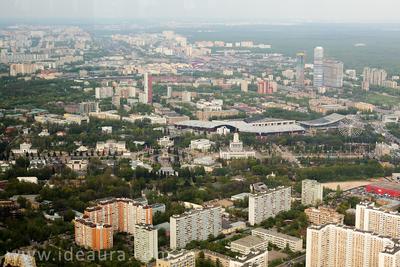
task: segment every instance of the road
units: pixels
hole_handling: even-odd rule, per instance
[[[295,265],[293,264],[301,263],[305,262],[306,255],[304,255],[306,254],[302,255],[289,261],[283,263],[277,266],[278,267],[287,267]]]

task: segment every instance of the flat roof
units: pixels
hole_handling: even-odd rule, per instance
[[[278,232],[275,230],[261,228],[257,228],[251,231],[258,232],[259,232],[267,234],[278,237],[288,240],[295,241],[301,241],[302,239],[282,233]]]
[[[267,242],[265,241],[259,237],[250,235],[237,240],[231,242],[231,246],[233,244],[235,244],[247,247],[250,248]]]

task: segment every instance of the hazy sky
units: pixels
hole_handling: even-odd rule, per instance
[[[110,18],[118,18],[141,19],[145,18],[189,19],[193,18],[208,19],[249,20],[261,20],[270,21],[295,20],[363,22],[377,21],[400,22],[399,12],[400,8],[400,0],[0,0],[0,19],[13,18],[85,18],[89,19]]]

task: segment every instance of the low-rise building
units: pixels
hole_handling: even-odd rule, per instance
[[[96,151],[97,151],[104,154],[112,153],[116,153],[121,154],[128,151],[126,147],[126,142],[124,141],[107,140],[106,142],[97,142],[96,147]]]
[[[307,216],[310,223],[316,225],[321,225],[331,223],[339,224],[343,224],[344,219],[344,215],[339,213],[334,209],[321,206],[317,208],[313,207],[308,208],[304,211]]]
[[[36,262],[34,257],[28,254],[18,253],[14,253],[8,252],[4,255],[4,259],[3,266],[23,267],[36,267]]]
[[[211,148],[212,142],[210,140],[206,139],[197,139],[195,140],[191,140],[190,147],[190,149],[203,151],[203,152],[207,151]]]
[[[11,149],[12,154],[14,154],[14,156],[25,156],[27,154],[32,154],[37,155],[38,151],[39,150],[31,148],[32,146],[32,144],[26,143],[21,143],[19,149]]]
[[[277,247],[281,249],[285,249],[287,246],[291,251],[296,252],[303,251],[303,240],[300,238],[295,237],[280,233],[275,230],[265,229],[261,228],[257,228],[251,231],[253,236],[257,236],[270,243],[277,246]]]
[[[17,177],[17,179],[19,182],[23,182],[30,183],[38,184],[38,178],[36,177]]]
[[[159,146],[162,147],[170,147],[174,146],[174,140],[172,139],[168,136],[165,136],[157,140]]]
[[[240,239],[231,242],[230,247],[230,248],[233,252],[237,252],[242,254],[245,255],[249,254],[252,250],[267,250],[268,246],[268,241],[264,240],[257,236],[247,236]]]
[[[162,259],[157,259],[156,266],[157,267],[195,267],[195,256],[196,256],[194,252],[192,251],[180,250],[182,251],[173,251],[168,253],[168,256]]]
[[[85,159],[77,160],[72,159],[67,162],[66,166],[74,171],[79,172],[86,172],[88,167],[89,161]]]
[[[213,251],[203,250],[205,258],[211,260],[212,262],[217,263],[222,267],[247,267],[251,266],[252,267],[268,267],[268,250],[251,251],[248,255],[243,255],[233,258]]]

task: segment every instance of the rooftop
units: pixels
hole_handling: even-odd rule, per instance
[[[250,235],[237,240],[231,242],[231,246],[233,244],[241,245],[239,246],[244,246],[249,248],[260,245],[260,244],[265,243],[265,241],[259,237]]]
[[[300,124],[303,125],[310,127],[317,127],[328,126],[328,125],[337,123],[344,119],[345,119],[346,116],[340,114],[334,113],[331,114],[326,116],[318,119],[307,121],[301,121]]]
[[[288,235],[278,232],[275,230],[261,228],[257,228],[251,231],[263,233],[274,236],[282,238],[287,240],[296,241],[302,240],[303,239],[292,236]]]
[[[223,121],[209,121],[193,120],[184,121],[175,123],[176,126],[185,127],[205,129],[211,130],[216,129],[220,127],[225,126],[237,129],[240,132],[267,134],[281,133],[290,132],[301,132],[306,130],[303,127],[296,124],[283,125],[261,126],[254,126],[244,121],[235,120]]]

